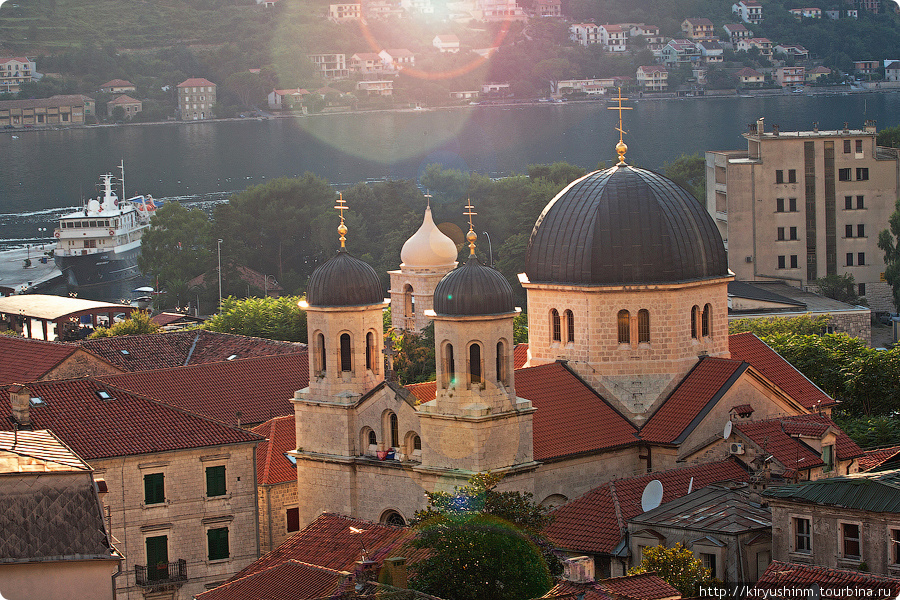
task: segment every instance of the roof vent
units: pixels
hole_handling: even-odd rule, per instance
[[[238,355],[234,354],[232,354],[225,359],[229,361],[230,361],[234,360],[238,358]]]

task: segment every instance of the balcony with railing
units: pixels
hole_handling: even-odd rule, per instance
[[[162,588],[179,586],[187,581],[186,562],[183,558],[175,561],[166,563],[160,563],[156,565],[135,565],[135,570],[136,584],[141,587],[157,589]]]

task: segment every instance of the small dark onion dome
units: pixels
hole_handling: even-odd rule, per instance
[[[309,305],[318,307],[357,306],[376,304],[381,304],[384,299],[382,287],[377,274],[371,266],[341,249],[336,255],[318,267],[310,277],[307,290],[307,301]]]
[[[536,223],[529,241],[525,271],[531,283],[548,283],[598,285],[667,283],[723,277],[729,274],[723,241],[713,220],[702,205],[691,194],[669,179],[651,171],[621,164],[609,169],[593,172],[569,185],[546,206]]]
[[[502,314],[515,311],[512,289],[508,281],[495,269],[482,265],[474,255],[470,255],[466,263],[451,271],[441,279],[434,291],[434,312],[440,315],[458,315],[462,316]]]

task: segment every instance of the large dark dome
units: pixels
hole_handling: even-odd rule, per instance
[[[672,181],[654,172],[625,165],[619,166],[591,173],[569,185],[546,206],[535,224],[529,243],[526,259],[526,273],[531,283],[594,284],[603,285],[665,283],[728,276],[726,251],[716,225],[700,203],[688,192]]]
[[[497,271],[481,264],[474,256],[470,256],[466,263],[449,272],[437,285],[434,292],[434,310],[439,315],[487,315],[509,313],[515,310],[512,288],[506,279]]]
[[[384,299],[382,287],[377,274],[371,266],[342,250],[333,257],[318,267],[310,277],[307,290],[307,301],[309,305],[320,307],[355,306],[381,304]]]

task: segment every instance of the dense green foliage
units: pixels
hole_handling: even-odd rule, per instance
[[[115,323],[110,328],[98,327],[90,336],[91,339],[110,337],[122,335],[136,335],[157,333],[159,327],[156,323],[152,321],[148,313],[140,311],[133,311],[128,319]]]
[[[900,147],[900,125],[886,128],[878,132],[876,139],[877,145],[880,146],[895,148]]]
[[[846,433],[861,447],[866,449],[900,445],[900,417],[894,416],[883,416],[871,417],[867,416],[853,417],[841,414],[834,414],[833,419],[842,430]]]
[[[835,274],[831,274],[817,279],[816,282],[820,294],[839,301],[851,304],[856,304],[859,300],[854,276],[850,274],[839,275]]]
[[[699,202],[705,206],[706,200],[706,166],[704,157],[698,154],[688,155],[683,154],[678,158],[665,164],[663,168],[665,176],[689,191]]]
[[[204,323],[203,327],[212,331],[286,341],[307,342],[307,326],[306,313],[299,306],[300,297],[292,296],[238,299],[231,296],[223,299],[219,312]]]
[[[540,596],[551,588],[551,574],[561,574],[561,564],[552,552],[549,542],[538,532],[550,522],[549,510],[534,503],[530,493],[495,491],[503,475],[486,473],[473,476],[466,486],[455,489],[454,493],[439,492],[427,493],[429,503],[427,509],[417,512],[414,524],[418,531],[412,546],[431,550],[427,558],[413,566],[410,584],[412,588],[450,600],[493,598],[515,600]]]
[[[644,548],[642,561],[639,565],[628,571],[628,575],[632,575],[651,572],[655,573],[679,591],[683,597],[699,597],[701,585],[714,585],[715,581],[709,571],[690,549],[683,547],[680,543],[671,548],[660,545]]]
[[[391,341],[394,350],[393,361],[393,370],[398,381],[403,384],[435,381],[436,371],[434,332],[434,323],[432,322],[420,333],[394,329],[390,329],[387,335]]]
[[[830,315],[821,315],[814,317],[809,315],[785,318],[777,317],[750,319],[736,319],[729,322],[729,334],[735,334],[749,332],[756,334],[759,338],[780,334],[807,335],[818,335],[826,332],[830,319]]]
[[[885,279],[891,285],[894,305],[900,311],[900,199],[897,199],[895,209],[889,220],[889,228],[880,232],[877,243],[879,248],[884,252],[885,272]]]

